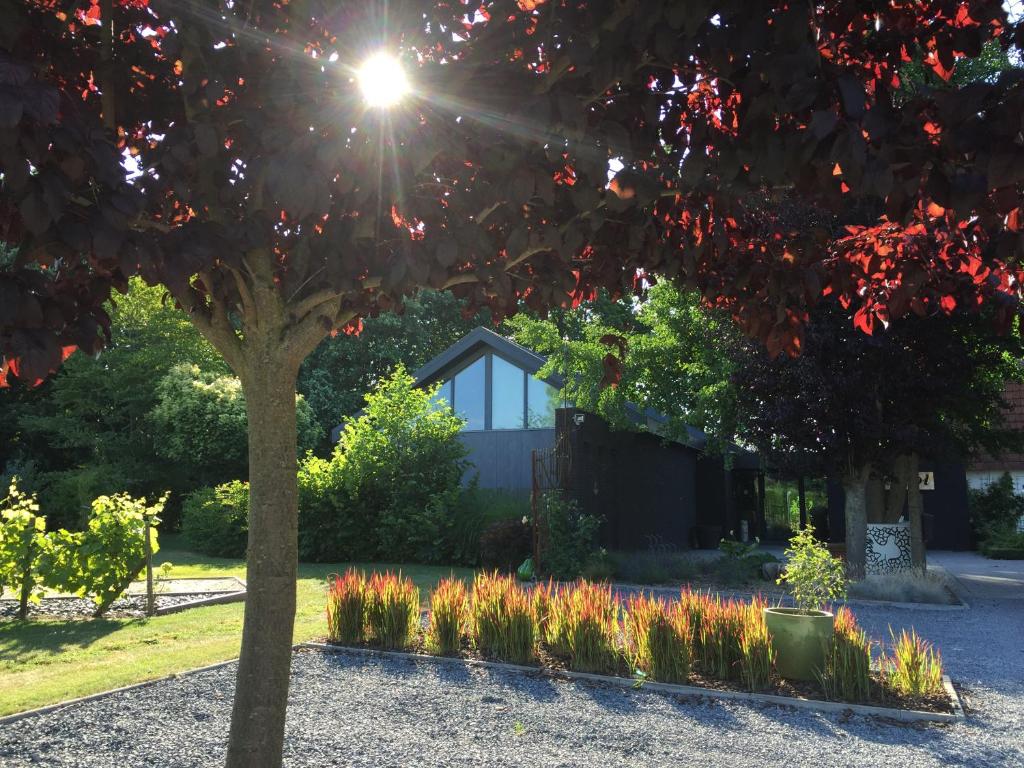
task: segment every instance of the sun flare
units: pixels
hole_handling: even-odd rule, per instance
[[[412,90],[407,76],[398,58],[384,52],[378,52],[369,57],[360,67],[357,74],[358,83],[367,104],[372,107],[390,107],[396,104]]]

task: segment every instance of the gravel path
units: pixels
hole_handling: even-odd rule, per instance
[[[978,603],[969,611],[958,612],[862,607],[855,611],[874,637],[888,636],[887,626],[913,626],[940,645],[948,668],[973,710],[967,723],[950,726],[901,726],[858,716],[830,716],[781,708],[675,698],[659,694],[432,663],[304,652],[295,656],[285,764],[290,767],[376,766],[727,766],[733,768],[760,766],[964,766],[1021,768],[1024,758],[1024,601]],[[90,702],[0,727],[0,764],[6,768],[26,766],[159,766],[163,768],[218,765],[224,754],[234,665]]]

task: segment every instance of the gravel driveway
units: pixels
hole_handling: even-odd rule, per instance
[[[830,716],[781,708],[673,698],[655,693],[423,662],[304,652],[295,656],[285,764],[294,768],[341,766],[681,766],[897,766],[901,768],[924,766],[1024,767],[1024,600],[977,603],[968,611],[893,610],[876,607],[859,607],[856,614],[876,638],[910,624],[939,644],[952,677],[973,709],[966,724],[947,726],[900,726],[858,716]],[[0,766],[161,766],[217,766],[224,753],[234,669],[230,666],[101,699],[0,727]]]

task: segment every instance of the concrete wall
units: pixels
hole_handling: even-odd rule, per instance
[[[551,449],[555,441],[555,429],[464,431],[458,436],[469,450],[469,459],[474,465],[480,487],[530,491],[532,485],[532,472],[531,455],[533,449]],[[465,483],[472,478],[474,470],[466,472]]]

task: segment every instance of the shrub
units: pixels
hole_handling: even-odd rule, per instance
[[[739,607],[740,621],[738,645],[739,654],[738,663],[741,679],[751,691],[762,690],[770,684],[775,657],[774,649],[770,640],[764,615],[765,604],[761,598],[755,597],[752,601]]]
[[[866,634],[857,624],[852,612],[843,605],[835,613],[832,645],[826,659],[826,665],[820,679],[824,694],[828,699],[855,702],[867,702],[870,697],[870,653],[871,643]]]
[[[348,569],[343,576],[334,575],[328,584],[327,597],[327,605],[328,641],[348,645],[356,645],[365,641],[368,589],[365,575],[360,571]]]
[[[615,672],[621,655],[618,646],[620,633],[618,618],[620,610],[620,602],[618,597],[613,598],[610,585],[598,585],[582,581],[574,585],[564,598],[553,602],[554,610],[562,612],[556,625],[563,636],[571,668],[578,671],[591,672]]]
[[[451,562],[468,566],[476,566],[482,564],[481,549],[481,540],[485,531],[496,522],[520,521],[531,516],[529,493],[503,490],[478,488],[475,479],[462,490],[454,512],[448,540]],[[515,565],[519,564],[529,553],[530,545]],[[496,568],[499,564],[491,562],[485,567]],[[488,557],[493,560],[493,553],[488,553]]]
[[[513,572],[523,560],[530,555],[532,548],[532,532],[530,526],[523,519],[498,521],[488,526],[481,536],[479,545],[481,565],[486,569]]]
[[[627,638],[634,666],[644,671],[651,679],[671,683],[685,683],[689,676],[692,653],[692,635],[688,616],[678,601],[668,605],[663,599],[656,599],[644,596],[632,596],[628,602],[625,625]]]
[[[243,558],[247,548],[249,501],[249,486],[247,482],[232,481],[213,488],[202,488],[189,495],[182,506],[182,532],[191,549],[210,556]]]
[[[95,616],[100,616],[123,593],[145,565],[146,537],[150,540],[151,554],[159,551],[156,526],[167,498],[166,494],[153,505],[148,505],[145,498],[133,498],[126,494],[116,494],[112,496],[102,496],[93,501],[87,530],[81,535],[78,559],[80,576],[77,592],[89,594],[97,605]]]
[[[849,585],[849,596],[861,599],[903,602],[914,602],[948,604],[952,602],[950,593],[946,586],[946,579],[933,572],[871,575],[860,581]]]
[[[367,585],[367,596],[366,624],[375,641],[384,649],[402,649],[411,646],[419,628],[420,608],[420,592],[411,580],[389,571],[383,574],[377,573],[372,574]]]
[[[474,581],[471,599],[471,612],[473,636],[478,649],[483,653],[512,663],[525,663],[534,657],[536,640],[535,631],[535,617],[530,596],[511,577],[493,573],[478,574]]]
[[[102,495],[109,495],[138,489],[123,468],[104,464],[92,464],[84,467],[40,474],[37,481],[39,502],[46,515],[50,528],[63,528],[79,531],[86,527],[92,501]]]
[[[941,656],[931,644],[919,637],[913,628],[909,634],[904,629],[898,638],[889,630],[893,643],[890,653],[882,658],[881,667],[885,684],[899,694],[916,698],[940,694],[943,692]]]
[[[844,598],[846,594],[846,580],[844,564],[830,553],[826,545],[817,540],[813,533],[813,527],[809,525],[791,538],[786,552],[787,564],[783,577],[779,579],[779,583],[786,582],[789,586],[797,606],[801,611],[808,612],[821,609],[829,602]]]
[[[541,540],[540,566],[544,572],[557,579],[568,580],[578,578],[593,554],[598,548],[598,535],[600,528],[600,519],[580,512],[574,500],[566,500],[559,492],[548,492],[541,497],[538,511],[543,533]]]
[[[660,584],[670,582],[683,582],[691,580],[698,575],[700,569],[691,557],[678,551],[675,545],[657,536],[650,536],[648,549],[644,551],[626,552],[615,552],[610,555],[614,568],[614,577],[621,582],[641,584]]]
[[[417,389],[411,376],[400,366],[369,395],[362,415],[346,421],[337,447],[329,460],[307,457],[300,472],[300,557],[318,560],[381,559],[439,563],[449,557],[452,520],[461,495],[461,479],[467,467],[466,448],[457,438],[463,422],[448,409],[434,407],[433,392]]]
[[[38,602],[44,591],[42,567],[49,544],[46,532],[46,518],[38,515],[39,507],[35,497],[23,493],[18,489],[17,478],[12,478],[6,498],[0,500],[0,596],[5,586],[13,588],[19,602],[18,617],[24,619],[27,615],[29,602]]]
[[[431,607],[428,631],[428,641],[435,652],[443,654],[457,653],[461,648],[462,638],[467,627],[469,611],[467,590],[464,582],[459,579],[450,578],[441,580],[431,596]]]
[[[1006,472],[998,480],[982,489],[971,489],[968,494],[970,520],[981,549],[985,551],[993,541],[1007,535],[1013,535],[1024,512],[1024,496],[1020,496],[1015,493],[1011,476]]]

